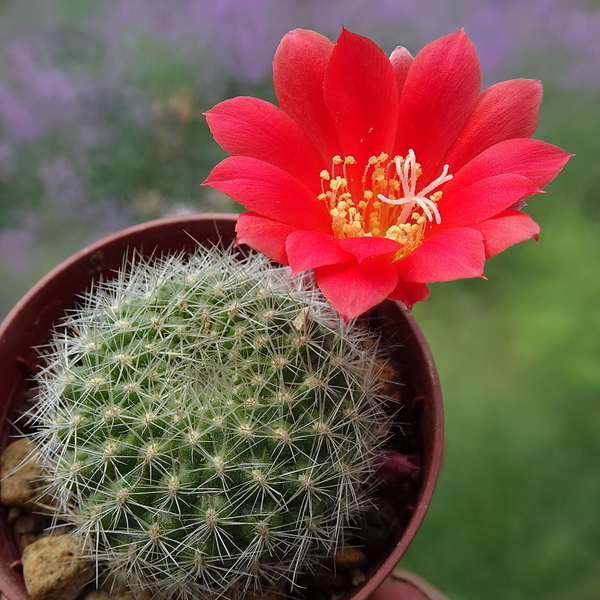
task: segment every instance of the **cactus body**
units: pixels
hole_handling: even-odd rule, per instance
[[[140,588],[151,589],[161,597],[206,597],[260,588],[271,581],[288,580],[311,568],[338,545],[353,517],[370,502],[368,479],[385,436],[387,418],[380,406],[378,374],[381,364],[376,340],[356,325],[345,323],[305,279],[292,279],[285,268],[271,266],[260,254],[241,258],[228,251],[200,249],[193,257],[169,257],[150,262],[137,260],[111,281],[97,284],[55,334],[45,369],[39,378],[39,400],[34,413],[42,455],[60,511],[98,554],[99,562]]]

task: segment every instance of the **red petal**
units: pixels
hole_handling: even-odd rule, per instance
[[[350,253],[360,261],[366,258],[374,257],[397,252],[403,247],[400,243],[393,240],[381,237],[354,237],[356,238],[339,239],[340,248]]]
[[[397,46],[391,54],[389,58],[395,73],[398,92],[398,97],[400,98],[410,67],[414,61],[414,57],[412,55],[405,47]]]
[[[355,257],[340,248],[340,240],[332,236],[310,231],[298,231],[288,237],[286,243],[286,250],[290,265],[294,273],[327,265],[353,261]]]
[[[392,264],[384,260],[376,258],[371,258],[360,262],[353,262],[320,267],[314,270],[316,281],[324,295],[342,316],[346,320],[360,315],[385,299],[396,287],[398,275]]]
[[[453,179],[444,185],[444,195],[452,195],[477,181],[503,173],[514,173],[527,177],[540,189],[555,177],[572,155],[557,147],[539,140],[522,138],[503,141],[489,148],[470,161],[455,174]]]
[[[395,153],[404,156],[413,148],[423,171],[423,185],[436,178],[444,157],[466,123],[476,104],[480,87],[480,71],[477,56],[472,43],[462,30],[434,41],[424,48],[416,57],[408,73],[400,101],[400,113]]]
[[[524,79],[514,79],[493,85],[481,94],[474,111],[460,135],[444,160],[450,167],[451,172],[456,172],[470,160],[491,146],[507,139],[531,137],[537,126],[543,90],[540,81]]]
[[[389,295],[389,299],[399,301],[405,304],[408,309],[411,310],[415,303],[426,299],[429,295],[430,291],[427,285],[423,283],[408,282],[401,278],[399,278],[397,286]]]
[[[517,210],[508,209],[504,211],[495,217],[472,226],[483,234],[486,253],[486,258],[496,255],[512,245],[532,238],[537,239],[540,229],[538,224],[527,214]]]
[[[288,264],[288,260],[285,248],[285,242],[287,237],[292,233],[298,231],[297,228],[270,220],[251,212],[240,214],[238,218],[236,226],[237,240],[238,244],[246,244],[252,248],[264,254],[269,258],[277,262],[284,264]]]
[[[394,70],[387,55],[370,39],[350,32],[344,29],[331,55],[324,81],[324,96],[334,120],[344,155],[351,155],[355,157],[361,172],[369,157],[391,149],[395,137],[396,129],[398,105],[397,85]]]
[[[317,195],[321,192],[319,173],[324,169],[329,168],[314,145],[296,123],[280,109],[266,101],[249,97],[237,97],[220,103],[206,113],[207,122],[216,141],[231,155],[249,156],[276,166],[287,172],[307,186]]]
[[[401,276],[408,281],[425,283],[483,276],[483,268],[485,260],[485,253],[482,234],[474,228],[455,228],[441,231],[424,241],[412,252],[395,263]]]
[[[322,202],[318,200],[310,190],[289,174],[277,167],[253,158],[236,156],[225,159],[214,168],[204,184],[209,185],[223,192],[250,210],[270,219],[301,229],[308,229],[331,234],[331,218]]]
[[[442,197],[438,207],[442,216],[441,229],[467,226],[490,218],[510,207],[518,201],[540,191],[526,176],[509,173],[491,177],[477,182],[454,195]]]
[[[275,54],[273,65],[274,86],[279,106],[296,121],[314,143],[325,158],[340,154],[340,147],[334,123],[323,97],[323,83],[328,62],[334,47],[333,43],[323,36],[313,31],[297,29],[284,36]]]

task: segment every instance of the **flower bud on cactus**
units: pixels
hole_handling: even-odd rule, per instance
[[[262,255],[238,256],[231,251],[201,249],[191,257],[179,256],[131,263],[114,280],[98,283],[55,334],[40,382],[39,401],[33,413],[43,460],[60,513],[87,539],[98,560],[134,587],[153,590],[158,596],[194,598],[254,591],[279,580],[293,580],[332,552],[359,512],[370,503],[369,477],[375,470],[388,419],[382,408],[378,374],[382,364],[376,338],[354,323],[346,324],[305,278],[292,278],[287,268],[271,266]]]

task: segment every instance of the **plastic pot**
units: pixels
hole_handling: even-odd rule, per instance
[[[4,449],[15,432],[11,424],[18,404],[31,385],[31,377],[38,367],[37,348],[46,344],[53,326],[60,322],[66,310],[73,308],[77,297],[99,278],[108,278],[123,265],[124,257],[136,252],[145,256],[181,251],[192,252],[198,244],[228,246],[235,237],[235,215],[219,214],[198,214],[157,220],[129,228],[100,240],[77,253],[50,272],[21,299],[0,326],[0,451]],[[393,360],[402,371],[412,403],[406,410],[418,411],[422,441],[422,458],[420,484],[412,507],[404,507],[405,527],[390,544],[389,551],[367,571],[365,583],[348,593],[345,600],[366,600],[392,571],[414,537],[424,517],[430,502],[442,460],[443,440],[443,416],[441,392],[435,366],[423,334],[409,312],[400,304],[387,301],[374,309],[370,318],[373,324],[381,326],[384,336],[394,346]],[[10,600],[27,600],[27,595],[18,563],[21,551],[7,520],[7,510],[2,506],[0,514],[0,591]]]

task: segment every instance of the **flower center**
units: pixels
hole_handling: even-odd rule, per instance
[[[354,185],[348,176],[348,167],[357,163],[353,156],[333,156],[331,172],[324,169],[320,174],[322,191],[318,198],[325,202],[332,218],[334,236],[341,238],[378,236],[396,240],[404,246],[395,259],[400,258],[419,245],[423,237],[426,227],[434,221],[440,225],[441,216],[437,206],[443,192],[434,190],[454,177],[448,174],[449,165],[444,165],[442,173],[424,188],[417,190],[417,181],[422,174],[421,165],[417,163],[414,151],[410,149],[406,157],[395,156],[391,161],[386,153],[370,157],[362,175],[359,185]]]

